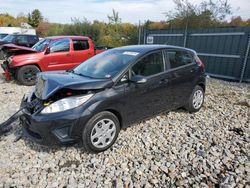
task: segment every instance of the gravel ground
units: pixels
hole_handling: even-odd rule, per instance
[[[118,139],[111,149],[99,154],[92,154],[84,153],[79,146],[49,148],[40,146],[24,138],[14,143],[19,129],[17,128],[10,134],[1,138],[0,143],[0,187],[108,187],[143,187],[147,188],[154,187],[244,187],[250,187],[250,91],[250,85],[225,82],[209,78],[208,82],[205,103],[203,107],[198,113],[190,114],[182,109],[162,114],[121,131]],[[13,82],[7,83],[0,77],[0,104],[1,108],[0,123],[17,110],[23,94],[32,88],[20,86]]]

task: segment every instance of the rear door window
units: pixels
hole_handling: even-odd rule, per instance
[[[53,52],[68,52],[70,49],[70,40],[68,39],[60,39],[58,40],[57,40],[50,45],[50,51]]]
[[[163,58],[163,54],[160,50],[160,52],[156,52],[148,55],[143,58],[134,65],[131,70],[132,72],[132,76],[133,74],[135,75],[150,76],[164,71],[164,63]]]
[[[74,40],[76,39],[72,40],[73,42],[73,47],[74,51],[78,51],[85,50],[89,49],[89,44],[87,40]]]
[[[170,65],[170,67],[171,69],[176,68],[193,63],[194,62],[194,58],[193,58],[192,54],[186,51],[178,50],[168,50],[167,53],[168,58]]]

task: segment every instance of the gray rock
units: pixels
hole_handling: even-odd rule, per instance
[[[158,182],[158,180],[156,179],[150,179],[150,183],[154,185],[156,185]]]
[[[181,175],[184,179],[187,175],[186,172],[182,172]]]
[[[161,166],[160,168],[163,172],[167,174],[168,172],[168,168],[165,166]]]
[[[249,93],[249,86],[245,84],[232,83],[209,79],[207,86],[204,106],[198,113],[190,114],[183,110],[177,110],[161,114],[136,124],[119,133],[119,137],[111,149],[99,154],[91,154],[83,152],[78,146],[51,148],[41,146],[24,138],[14,143],[15,133],[20,129],[18,121],[13,124],[13,131],[0,139],[0,187],[94,187],[142,187],[206,187],[216,184],[233,187],[243,187],[248,184],[250,171],[249,152],[250,135],[249,122],[249,108],[245,104],[250,104]],[[19,108],[20,101],[24,93],[32,88],[18,85],[13,82],[8,83],[4,82],[0,84],[0,103],[1,109],[0,122],[4,121]],[[242,137],[233,132],[228,130],[234,128],[241,128],[244,132]]]

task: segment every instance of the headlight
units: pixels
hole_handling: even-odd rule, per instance
[[[92,94],[86,94],[88,95],[78,96],[74,96],[62,99],[55,102],[44,108],[41,112],[43,114],[45,114],[54,113],[71,109],[79,106],[84,103],[88,100],[94,95]]]

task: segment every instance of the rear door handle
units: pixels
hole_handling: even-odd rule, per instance
[[[66,54],[67,57],[72,56],[70,54]]]

